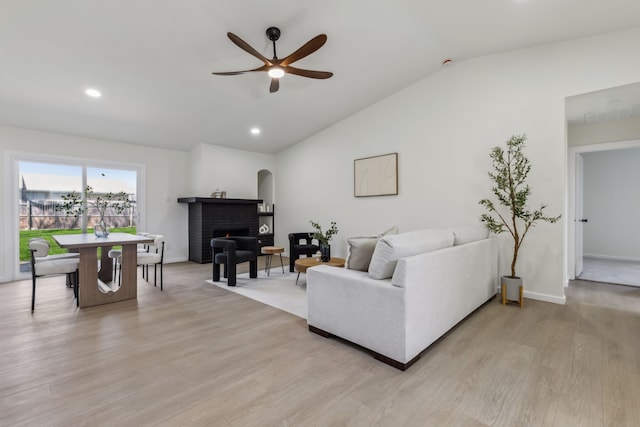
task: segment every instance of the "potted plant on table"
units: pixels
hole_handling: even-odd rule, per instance
[[[488,174],[494,184],[492,191],[502,208],[500,211],[490,199],[482,199],[479,203],[489,211],[481,215],[481,220],[491,232],[498,234],[508,232],[513,240],[513,255],[511,263],[510,276],[502,276],[503,291],[502,300],[503,304],[508,300],[518,300],[522,306],[522,278],[516,275],[516,265],[520,248],[529,230],[539,221],[555,223],[560,219],[560,215],[554,217],[546,216],[543,211],[547,206],[543,204],[537,209],[532,211],[526,205],[531,192],[530,187],[525,183],[531,168],[530,162],[523,153],[523,149],[526,135],[513,135],[506,143],[506,151],[498,146],[492,148],[490,156],[492,160],[493,171]]]
[[[87,186],[84,191],[84,196],[86,204],[83,201],[81,194],[75,191],[61,196],[64,202],[55,209],[65,212],[66,216],[72,216],[76,217],[86,212],[88,207],[95,208],[98,212],[99,216],[99,220],[94,226],[94,232],[97,237],[105,237],[109,235],[109,230],[105,220],[105,216],[107,208],[113,208],[118,215],[123,213],[125,209],[132,207],[128,195],[124,192],[115,193],[111,192],[100,195],[94,195],[93,187]]]
[[[335,221],[332,221],[329,229],[325,232],[323,232],[321,226],[317,223],[312,220],[311,219],[310,223],[315,230],[312,236],[314,239],[318,240],[321,254],[321,262],[327,262],[331,259],[330,250],[330,240],[338,233],[338,229]]]

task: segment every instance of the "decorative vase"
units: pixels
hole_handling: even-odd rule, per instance
[[[320,244],[321,260],[323,262],[327,262],[329,261],[331,257],[331,253],[330,246],[329,244]]]
[[[107,225],[104,219],[104,217],[101,217],[98,223],[94,225],[94,232],[97,237],[107,237],[109,234],[109,230]]]

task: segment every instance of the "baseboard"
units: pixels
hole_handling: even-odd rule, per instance
[[[563,305],[566,304],[566,296],[559,297],[557,296],[546,294],[529,291],[527,291],[525,286],[524,297],[527,298],[547,302],[559,304]]]
[[[640,258],[634,257],[612,256],[607,255],[591,254],[586,254],[586,253],[582,256],[591,258],[608,260],[619,261],[636,262],[640,262]]]
[[[188,258],[189,257],[180,257],[176,258],[166,259],[163,261],[164,264],[177,263],[181,262],[185,262],[189,261]]]
[[[546,294],[529,291],[527,291],[525,286],[523,297],[527,298],[547,302],[559,304],[564,305],[566,304],[566,297],[563,295],[562,297]],[[496,292],[497,294],[501,294],[501,289],[499,285]],[[565,287],[568,286],[568,281],[565,285]]]

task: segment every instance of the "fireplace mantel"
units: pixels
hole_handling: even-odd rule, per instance
[[[212,261],[212,253],[210,243],[211,238],[222,231],[242,229],[248,229],[250,236],[258,237],[259,222],[257,205],[264,201],[257,199],[236,199],[201,197],[182,197],[177,199],[178,203],[187,203],[189,207],[189,261],[201,263],[207,263]]]
[[[264,201],[260,199],[239,199],[223,198],[201,197],[186,197],[178,198],[178,203],[201,203],[224,204],[248,204],[256,206]]]

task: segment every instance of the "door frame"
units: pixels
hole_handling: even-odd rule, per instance
[[[568,163],[567,168],[568,187],[567,202],[567,235],[567,250],[568,254],[567,277],[571,280],[575,280],[576,274],[576,256],[577,252],[576,247],[577,242],[576,239],[576,191],[578,187],[576,180],[582,178],[577,176],[576,157],[584,153],[615,150],[633,148],[640,148],[640,139],[629,140],[576,146],[569,146],[567,159]],[[568,287],[568,280],[564,285]]]

